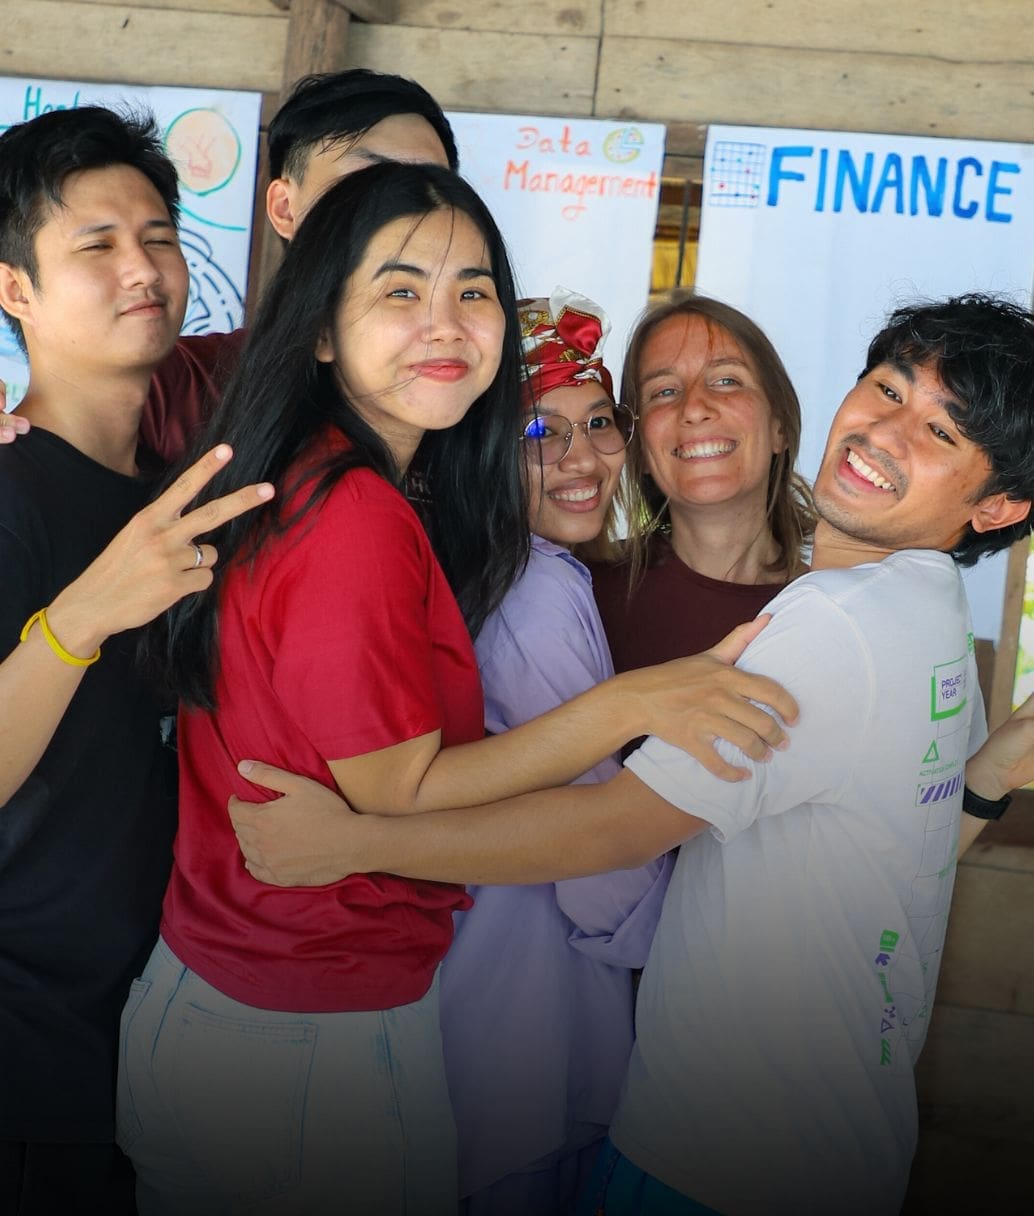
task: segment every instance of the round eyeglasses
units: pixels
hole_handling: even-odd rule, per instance
[[[599,408],[587,419],[574,423],[561,414],[543,414],[532,417],[525,425],[521,439],[530,455],[544,465],[557,464],[567,456],[573,443],[575,429],[580,428],[596,452],[605,455],[617,454],[626,447],[634,431],[636,417],[629,407],[620,403]]]

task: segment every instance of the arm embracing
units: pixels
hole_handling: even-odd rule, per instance
[[[1034,696],[1031,696],[1003,723],[994,731],[968,761],[966,768],[966,786],[980,797],[992,802],[1000,800],[1011,791],[1034,781]],[[987,824],[987,820],[963,813],[957,854],[961,857]]]
[[[724,780],[741,780],[748,770],[727,761],[713,746],[719,737],[732,743],[749,758],[765,761],[787,738],[780,721],[754,702],[770,705],[784,722],[796,720],[797,704],[774,680],[733,667],[735,659],[766,623],[767,617],[736,629],[710,652],[613,677],[556,708],[497,736],[439,750],[437,736],[427,736],[330,766],[341,789],[357,810],[402,813],[481,805],[570,782],[638,735],[654,734],[696,758],[708,770]]]
[[[247,775],[264,785],[271,779],[292,789],[312,785],[311,796],[321,804],[318,829],[302,843],[289,817],[278,814],[279,801],[256,805],[231,800],[230,813],[249,871],[259,880],[280,885],[319,885],[349,873],[384,871],[411,877],[468,884],[518,884],[547,882],[641,865],[703,830],[708,824],[671,806],[626,769],[605,784],[573,786],[528,794],[486,806],[405,816],[354,815],[330,791],[295,776],[283,781],[276,773],[256,764]]]

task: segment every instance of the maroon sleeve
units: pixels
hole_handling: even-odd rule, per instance
[[[169,465],[179,459],[187,449],[201,425],[210,415],[228,378],[236,368],[246,337],[246,330],[237,330],[229,334],[219,333],[182,337],[154,373],[141,422],[140,434],[143,445]]]

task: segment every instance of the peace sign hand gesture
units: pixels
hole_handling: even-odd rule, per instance
[[[252,484],[183,513],[204,486],[233,457],[230,445],[222,444],[209,451],[150,505],[138,512],[82,574],[56,597],[47,612],[51,627],[66,649],[77,655],[90,656],[110,635],[147,623],[188,594],[206,589],[212,582],[212,569],[219,557],[215,548],[194,539],[273,498],[274,488],[268,483]]]

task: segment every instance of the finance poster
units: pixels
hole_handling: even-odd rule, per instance
[[[1034,275],[1034,145],[813,130],[711,126],[705,156],[697,289],[739,307],[763,327],[779,350],[801,398],[804,424],[800,468],[809,479],[817,472],[830,420],[863,366],[867,345],[894,307],[919,299],[979,291],[1002,293],[1029,306]],[[999,638],[1006,557],[984,560],[965,575],[977,637]]]
[[[0,77],[0,131],[49,111],[89,104],[151,109],[163,131],[166,149],[178,169],[181,193],[180,238],[190,274],[189,298],[183,333],[227,332],[242,325],[254,201],[261,94],[217,90],[136,86]],[[9,406],[24,394],[28,371],[11,328],[0,318],[0,378],[7,382]]]

